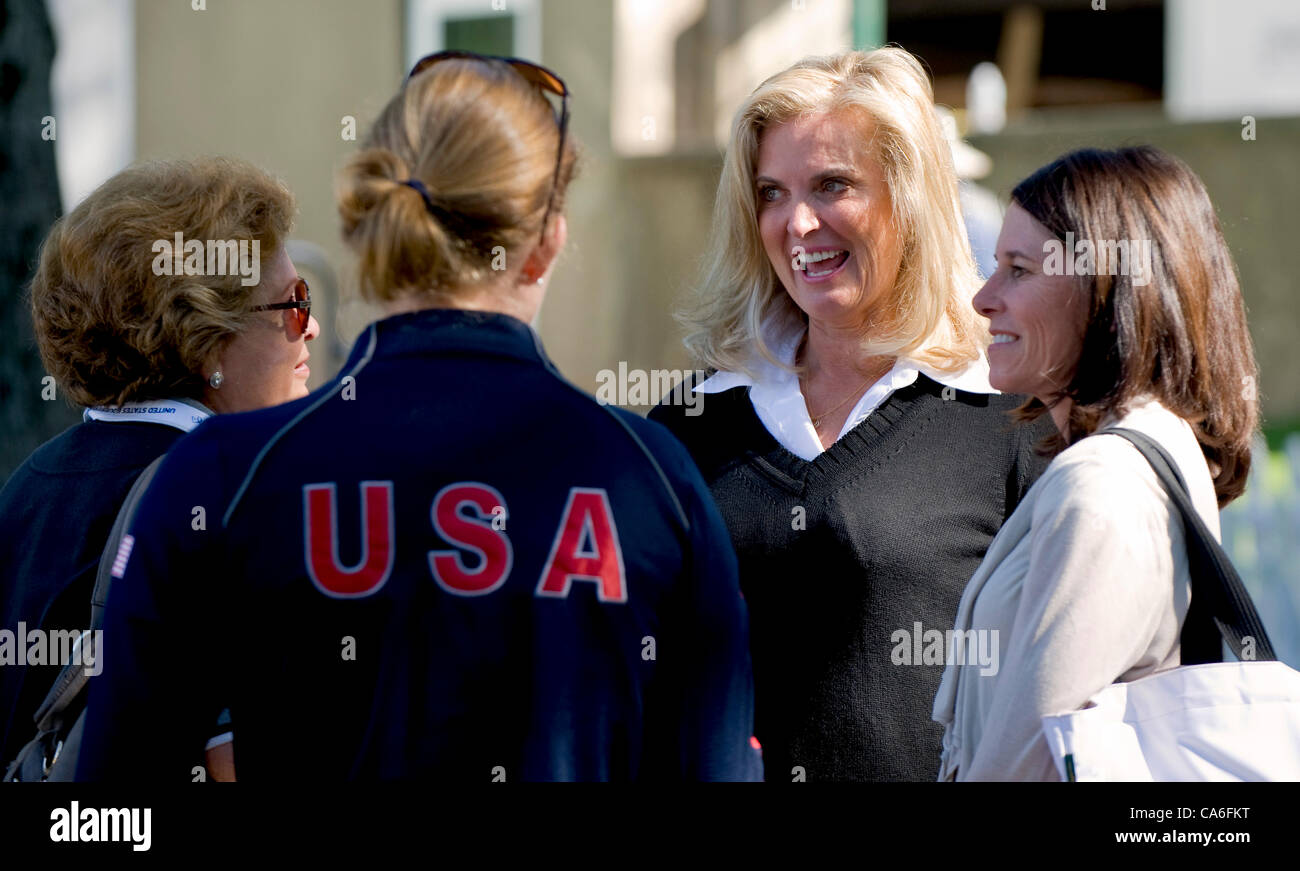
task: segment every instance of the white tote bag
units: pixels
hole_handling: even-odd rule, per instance
[[[1300,781],[1300,673],[1276,660],[1263,625],[1237,573],[1192,506],[1174,463],[1158,444],[1140,433],[1116,427],[1100,431],[1124,436],[1145,455],[1183,516],[1192,582],[1191,606],[1185,619],[1181,645],[1185,665],[1129,682],[1113,684],[1094,695],[1082,710],[1042,717],[1042,729],[1063,781]],[[1235,654],[1254,652],[1257,661],[1219,662],[1223,640]]]
[[[1218,663],[1179,667],[1125,683],[1114,684],[1094,695],[1083,710],[1042,718],[1044,733],[1062,779],[1082,781],[1300,781],[1300,673],[1278,661]]]

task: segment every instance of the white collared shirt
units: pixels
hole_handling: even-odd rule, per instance
[[[809,414],[796,374],[775,365],[757,354],[750,367],[759,374],[756,379],[742,373],[719,371],[693,389],[704,394],[721,392],[741,386],[750,386],[749,396],[758,417],[768,431],[783,447],[806,461],[812,461],[824,451]],[[957,373],[941,373],[921,362],[900,356],[891,369],[871,386],[852,408],[836,441],[860,424],[895,391],[913,384],[921,373],[946,386],[972,393],[998,394],[989,383],[989,365],[982,353],[979,359]],[[791,366],[802,335],[797,333],[780,341],[768,340],[775,356]]]

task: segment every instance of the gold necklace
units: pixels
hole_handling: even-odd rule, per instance
[[[843,400],[833,407],[825,411],[821,415],[811,416],[810,410],[810,417],[815,429],[819,427],[822,420],[828,416],[833,412],[844,406],[850,400],[860,395],[862,391],[872,379],[869,377]]]
[[[889,364],[889,368],[884,368],[884,372],[871,374],[861,383],[854,389],[853,393],[851,393],[834,406],[827,409],[818,415],[813,416],[813,409],[809,408],[809,418],[813,423],[814,430],[823,423],[832,412],[838,411],[855,396],[861,395],[863,388],[873,381],[878,380],[878,378],[884,377],[884,373],[893,367],[893,360],[884,360]],[[803,351],[803,343],[798,350]],[[807,404],[806,397],[802,404]],[[800,360],[801,354],[795,357]]]
[[[819,415],[813,416],[809,408],[810,419],[815,429],[819,427],[822,420],[854,398],[860,395],[863,389],[876,378],[883,377],[883,372],[873,377],[869,375],[853,392],[838,404]],[[796,349],[795,360],[797,364],[801,362],[805,350],[808,336],[806,332]],[[887,361],[892,369],[893,361]],[[808,401],[805,397],[805,406]],[[801,384],[801,390],[805,389]]]

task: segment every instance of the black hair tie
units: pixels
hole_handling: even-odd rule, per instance
[[[422,182],[417,179],[412,178],[399,182],[417,191],[422,198],[428,212],[435,217],[439,217],[439,211],[434,204],[432,197],[426,186]]]
[[[452,238],[461,247],[467,249],[476,248],[481,251],[489,251],[491,247],[500,243],[492,233],[494,224],[490,221],[449,210],[435,203],[427,187],[420,180],[412,178],[399,182],[417,191],[423,199],[427,211]],[[468,240],[479,240],[476,244]]]

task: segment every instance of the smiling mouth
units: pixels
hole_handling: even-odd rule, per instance
[[[832,250],[804,254],[803,271],[807,278],[819,278],[829,275],[842,267],[847,261],[850,253],[846,250]]]
[[[1020,337],[1006,334],[998,334],[993,336],[992,345],[1015,343]]]

